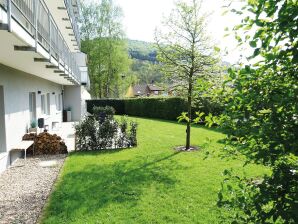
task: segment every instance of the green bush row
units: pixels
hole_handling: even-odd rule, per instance
[[[144,117],[171,120],[177,120],[177,117],[183,112],[187,112],[187,102],[183,98],[175,97],[162,97],[160,98],[143,98],[121,99],[105,99],[91,100],[87,100],[87,109],[89,113],[93,113],[92,108],[95,106],[112,106],[115,110],[116,115],[127,115]],[[195,106],[193,106],[193,114],[197,111],[203,112],[206,114],[211,113],[216,115],[220,114],[222,110],[221,106],[210,103],[206,101],[197,102]]]

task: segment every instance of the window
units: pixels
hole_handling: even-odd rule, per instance
[[[34,92],[30,92],[29,95],[29,108],[30,118],[30,122],[35,121],[36,121],[36,93]]]
[[[55,96],[55,102],[57,111],[61,111],[61,94],[59,94]]]
[[[41,95],[41,114],[45,114],[46,110],[45,112],[46,108],[45,99],[45,95]]]
[[[51,102],[51,98],[50,93],[47,93],[47,111],[46,111],[48,116],[49,114],[50,116],[51,110],[50,112]]]
[[[58,95],[55,95],[55,102],[57,112],[59,110],[58,107],[59,109],[58,104]]]

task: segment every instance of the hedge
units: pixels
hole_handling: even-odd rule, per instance
[[[141,98],[119,99],[105,99],[91,100],[87,100],[87,110],[89,113],[93,113],[92,108],[95,106],[110,106],[114,107],[117,115],[125,115],[138,116],[142,117],[163,119],[170,120],[177,120],[177,117],[183,112],[187,112],[187,102],[183,98],[173,97],[164,98]],[[222,109],[217,105],[208,104],[201,102],[199,106],[193,108],[193,114],[197,111],[202,111],[206,113],[219,114]]]
[[[142,117],[155,118],[171,120],[176,120],[179,115],[184,111],[186,111],[187,105],[186,101],[180,98],[138,98],[134,99],[126,99],[125,102],[125,112],[127,115],[138,116]]]
[[[92,114],[93,114],[93,108],[94,106],[99,107],[111,106],[112,107],[115,109],[115,114],[117,115],[121,115],[125,114],[125,109],[124,100],[122,99],[100,99],[96,100],[87,100],[87,111]]]

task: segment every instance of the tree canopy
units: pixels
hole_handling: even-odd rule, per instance
[[[122,29],[122,9],[115,5],[112,0],[103,0],[99,3],[82,3],[81,31],[83,40],[82,43],[82,51],[88,53],[89,65],[89,73],[91,81],[91,95],[96,98],[118,97],[124,93],[127,87],[124,82],[124,78],[129,75],[127,74],[131,62],[128,56],[126,43],[124,37],[124,33]]]
[[[227,83],[232,87],[232,92],[226,95],[226,111],[222,118],[224,128],[228,134],[227,147],[229,153],[240,153],[245,155],[246,163],[260,163],[270,168],[270,173],[252,181],[234,174],[230,170],[224,171],[228,178],[223,185],[223,189],[219,194],[219,205],[229,208],[236,222],[251,223],[269,223],[273,222],[292,223],[298,222],[298,125],[298,18],[298,4],[296,0],[284,0],[268,1],[264,0],[254,1],[248,0],[242,9],[232,9],[239,14],[249,13],[253,15],[244,18],[241,24],[233,28],[240,44],[248,43],[253,50],[253,54],[248,58],[249,62],[236,69],[232,67],[229,71],[229,79]]]

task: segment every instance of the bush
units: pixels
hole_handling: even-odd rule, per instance
[[[76,149],[80,151],[96,150],[109,149],[124,148],[133,147],[137,145],[136,134],[137,136],[137,124],[131,121],[129,126],[127,120],[124,116],[120,121],[115,120],[113,114],[115,110],[111,107],[94,107],[94,112],[95,112],[93,116],[89,116],[82,120],[79,124],[75,126],[76,132]]]
[[[115,109],[112,107],[111,106],[99,107],[94,106],[93,109],[93,115],[95,119],[101,123],[103,123],[105,120],[106,119],[110,120],[114,118],[113,117],[115,113]]]

